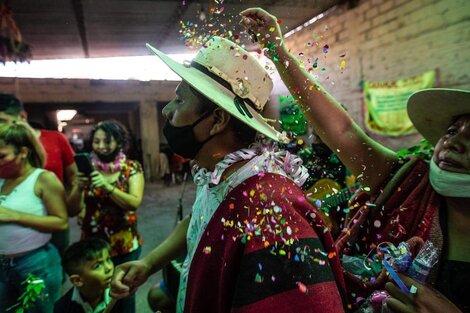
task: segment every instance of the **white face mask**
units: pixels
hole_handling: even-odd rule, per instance
[[[430,168],[429,179],[432,186],[437,193],[443,196],[450,197],[470,198],[470,174],[459,173],[447,171],[440,169],[433,159],[430,162]]]

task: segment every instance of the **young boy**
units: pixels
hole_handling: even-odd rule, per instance
[[[109,294],[109,289],[114,270],[114,266],[109,254],[110,250],[110,246],[106,241],[96,238],[89,238],[72,244],[66,250],[63,257],[62,264],[65,271],[68,275],[73,287],[61,298],[55,303],[54,313],[61,313],[65,312],[72,313],[99,313],[103,312],[111,301]],[[111,312],[117,312],[116,306]]]

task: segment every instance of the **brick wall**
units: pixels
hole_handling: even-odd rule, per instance
[[[304,60],[306,66],[318,57],[318,67],[312,73],[318,76],[321,83],[339,100],[346,106],[355,120],[363,127],[363,98],[360,86],[361,80],[384,81],[398,79],[417,75],[432,69],[439,69],[438,86],[466,89],[470,90],[470,1],[466,0],[361,0],[356,8],[348,9],[346,5],[337,7],[330,14],[288,38],[286,42],[293,52]],[[397,138],[373,135],[377,140],[394,149],[410,146],[421,138],[417,135]],[[343,60],[347,61],[345,69],[341,72],[339,63]],[[329,46],[328,53],[324,54],[322,50],[325,45]]]

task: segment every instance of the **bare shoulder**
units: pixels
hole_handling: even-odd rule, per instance
[[[55,174],[52,172],[45,170],[39,175],[37,183],[41,189],[47,188],[52,191],[58,191],[63,190],[63,188],[62,184]]]

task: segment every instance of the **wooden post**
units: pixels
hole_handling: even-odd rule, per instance
[[[153,182],[159,179],[159,156],[160,152],[159,148],[160,144],[159,131],[159,126],[157,110],[157,104],[155,100],[148,99],[140,100],[140,130],[142,141],[143,160],[144,174],[147,181]]]

